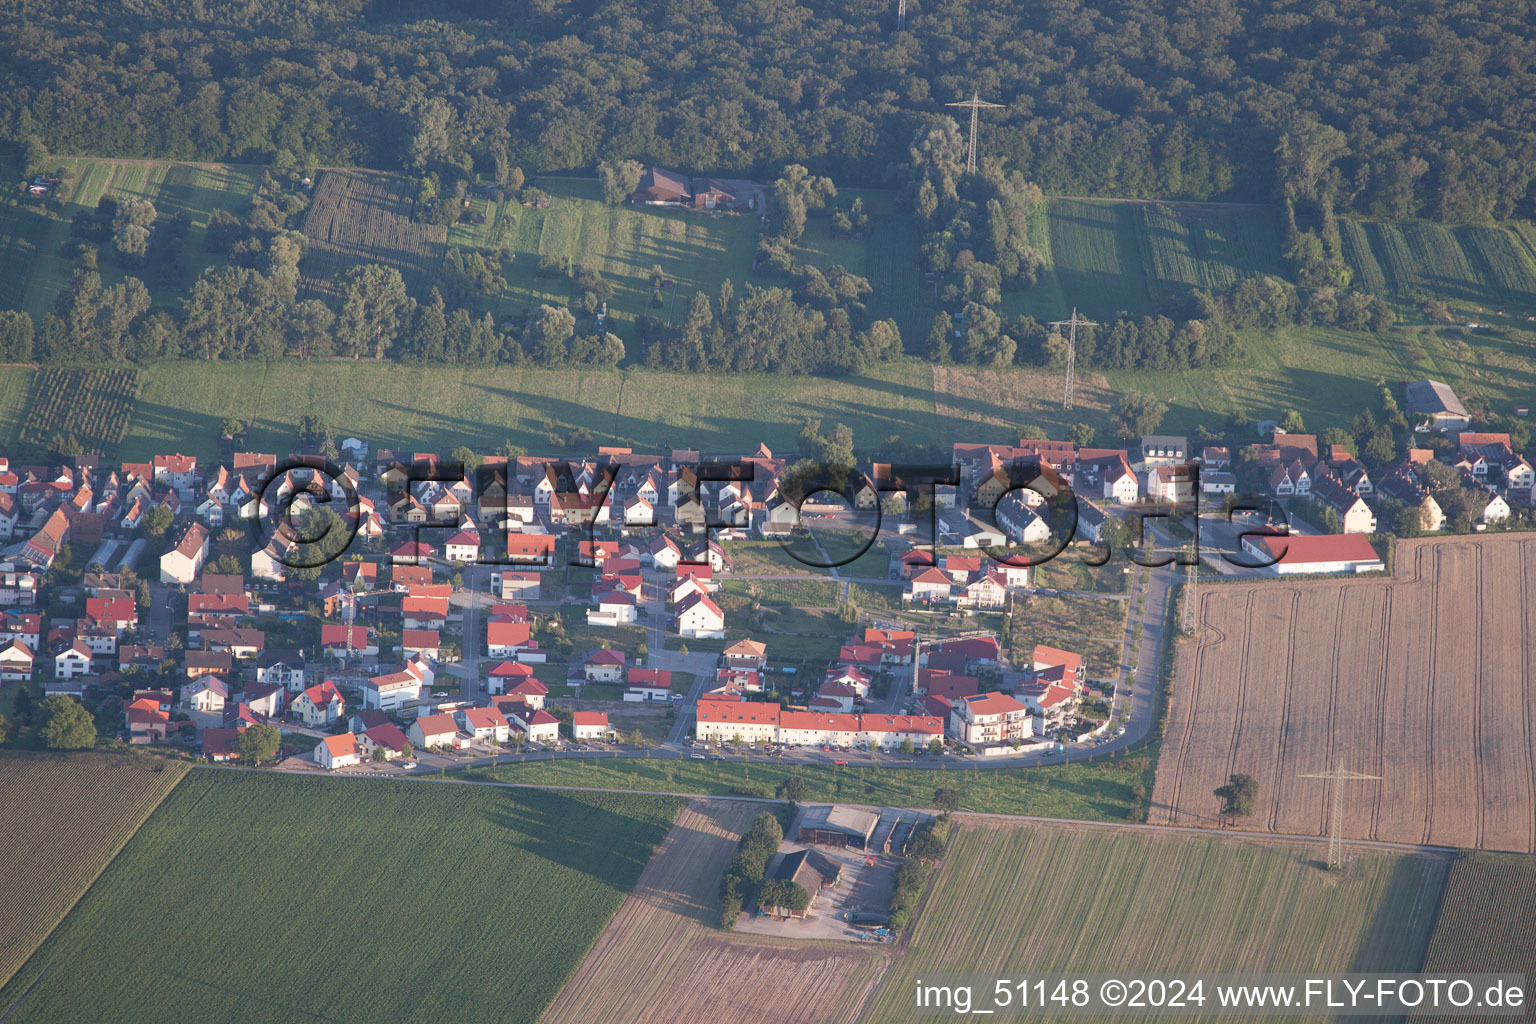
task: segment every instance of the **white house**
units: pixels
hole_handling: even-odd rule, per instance
[[[361,752],[357,737],[350,733],[326,737],[314,748],[313,756],[316,763],[327,769],[334,770],[339,768],[358,765],[361,761]]]
[[[683,600],[676,610],[676,628],[679,635],[686,638],[707,639],[719,639],[724,637],[725,621],[723,612],[708,595],[695,594]]]
[[[416,749],[420,750],[445,749],[456,749],[461,745],[458,726],[455,717],[450,714],[436,714],[418,717],[409,727],[407,734]]]
[[[65,680],[90,673],[93,652],[83,639],[76,639],[71,646],[59,652],[55,657],[55,674],[58,679]]]
[[[33,674],[35,657],[31,649],[23,641],[12,639],[0,647],[0,681],[9,682],[24,682],[30,680]]]
[[[973,745],[988,745],[1028,740],[1035,732],[1027,708],[1012,697],[1002,693],[990,692],[963,697],[954,703],[955,713],[951,718],[951,726],[960,740]]]
[[[456,713],[455,717],[459,727],[477,741],[498,744],[506,743],[510,735],[511,726],[501,712],[493,708],[466,708]]]
[[[553,744],[558,742],[558,720],[546,710],[526,708],[512,711],[513,720],[523,731],[528,742],[533,743]]]
[[[188,709],[207,712],[212,711],[222,711],[229,698],[228,686],[222,679],[213,675],[204,675],[182,687],[182,700]]]
[[[175,584],[189,584],[198,577],[210,550],[209,531],[201,522],[193,522],[176,545],[160,557],[160,577],[162,583]]]
[[[464,530],[455,534],[444,543],[444,557],[447,561],[467,564],[476,562],[479,556],[480,546],[480,538],[477,532],[470,530]]]
[[[609,724],[607,712],[582,711],[574,711],[572,715],[571,731],[573,740],[577,742],[604,741],[613,738],[614,730]]]
[[[410,671],[398,671],[370,678],[363,685],[363,709],[375,709],[393,712],[420,698],[424,687],[423,680]]]
[[[303,691],[293,702],[291,710],[306,726],[313,727],[329,726],[338,720],[344,712],[345,702],[334,682],[327,680]]]
[[[622,590],[614,589],[603,594],[597,598],[597,608],[587,609],[586,616],[589,625],[613,626],[634,623],[637,618],[637,603],[635,598]]]

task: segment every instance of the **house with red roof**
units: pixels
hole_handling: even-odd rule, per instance
[[[951,717],[951,727],[956,738],[973,746],[988,746],[1020,742],[1030,739],[1035,733],[1034,723],[1026,706],[1010,696],[995,691],[962,697],[952,703],[956,713]]]
[[[952,577],[937,568],[929,567],[915,574],[910,579],[903,595],[904,599],[916,603],[930,603],[948,601],[951,597],[953,582]]]
[[[292,703],[291,710],[305,725],[313,728],[330,726],[341,717],[345,709],[345,701],[334,681],[327,680],[303,691]]]
[[[447,561],[455,563],[470,564],[478,561],[480,548],[480,536],[475,530],[463,530],[448,538],[444,543],[444,556]]]
[[[518,659],[522,653],[531,650],[534,646],[530,638],[530,627],[528,623],[511,621],[510,617],[493,616],[487,623],[486,632],[487,656],[496,659]]]
[[[141,697],[132,701],[125,709],[129,744],[147,744],[164,742],[172,730],[169,710],[163,707],[160,701],[152,697]]]
[[[781,712],[778,703],[710,700],[699,700],[697,707],[695,735],[700,742],[755,743],[778,741]]]
[[[612,740],[615,734],[606,712],[586,711],[573,711],[570,729],[573,740],[577,742],[603,742]]]
[[[406,733],[416,750],[457,749],[468,743],[468,738],[460,736],[457,721],[452,714],[433,714],[419,717],[412,722]]]
[[[587,654],[583,660],[583,677],[586,682],[601,683],[618,683],[623,679],[626,657],[622,651],[610,649],[597,649]]]
[[[358,765],[361,761],[361,750],[356,735],[349,733],[325,737],[314,749],[313,758],[321,767],[331,770]]]
[[[1032,651],[1032,671],[1038,676],[1044,675],[1054,668],[1061,668],[1061,682],[1075,692],[1080,692],[1084,682],[1082,654],[1044,644],[1037,644]]]
[[[387,721],[373,725],[356,736],[362,758],[369,760],[375,760],[382,756],[383,760],[388,761],[412,755],[413,748],[406,734],[395,723]]]
[[[330,656],[345,657],[349,654],[355,657],[376,657],[379,652],[377,642],[369,639],[366,626],[326,623],[321,623],[321,647]]]
[[[526,741],[530,743],[555,744],[559,741],[558,720],[546,710],[529,708],[525,704],[522,708],[513,707],[511,721],[522,729]]]
[[[630,668],[627,673],[626,682],[627,688],[622,698],[629,702],[665,701],[670,698],[672,678],[672,671],[644,668]]]
[[[401,649],[404,656],[419,655],[434,659],[440,658],[440,635],[437,629],[404,629],[402,633]]]
[[[407,541],[394,548],[390,553],[392,562],[401,565],[419,565],[425,562],[435,554],[436,549],[431,545],[421,541]]]
[[[202,754],[214,763],[229,763],[239,759],[238,743],[241,730],[236,728],[211,727],[203,730],[200,737]]]
[[[510,737],[511,725],[499,710],[488,708],[467,708],[459,710],[455,716],[460,729],[471,736],[476,741],[494,744],[504,744]]]

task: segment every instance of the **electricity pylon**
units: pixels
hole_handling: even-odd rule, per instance
[[[1075,340],[1077,326],[1098,326],[1096,322],[1080,318],[1074,306],[1071,320],[1050,322],[1049,326],[1056,328],[1059,334],[1061,327],[1068,326],[1069,330],[1067,360],[1063,396],[1063,410],[1069,410],[1073,407],[1075,380]]]
[[[980,101],[978,92],[973,92],[973,96],[970,100],[950,103],[945,106],[969,108],[971,113],[968,146],[967,173],[975,173],[977,162],[976,158],[977,148],[978,120],[979,110],[983,108],[1003,108],[1002,104]]]
[[[1331,869],[1342,867],[1342,843],[1343,807],[1342,794],[1343,784],[1350,781],[1381,780],[1380,776],[1369,775],[1346,770],[1341,761],[1333,771],[1320,773],[1300,774],[1300,778],[1332,780],[1333,784],[1331,794],[1331,820],[1330,839],[1327,866]]]

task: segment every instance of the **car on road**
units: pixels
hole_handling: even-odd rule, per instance
[[[701,760],[705,760],[706,756],[702,754],[698,753],[694,753],[689,755],[690,759]]]
[[[400,767],[405,770],[415,769],[419,765],[414,761],[406,761],[401,764]]]
[[[843,759],[834,759],[833,764],[837,766],[845,766],[849,763]]]
[[[1116,730],[1115,735],[1116,737],[1121,736],[1126,733],[1126,727],[1122,725]]]

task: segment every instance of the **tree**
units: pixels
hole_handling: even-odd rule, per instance
[[[412,304],[398,269],[375,264],[365,264],[348,269],[341,279],[342,307],[335,326],[339,353],[357,358],[367,354],[380,360],[400,333]]]
[[[904,755],[910,756],[915,753],[915,747],[910,737],[904,737],[899,748],[900,752]]]
[[[1128,392],[1121,396],[1112,422],[1118,436],[1125,438],[1133,438],[1155,432],[1168,410],[1167,404],[1141,392]]]
[[[280,748],[281,738],[279,730],[270,724],[258,724],[241,730],[237,743],[238,754],[243,764],[256,765],[275,759]]]
[[[1280,422],[1281,428],[1288,433],[1302,433],[1305,429],[1304,421],[1300,413],[1294,409],[1286,409]]]
[[[943,753],[943,741],[936,737],[929,742],[928,747],[929,753],[935,755],[939,755]]]
[[[40,706],[46,717],[41,733],[50,749],[67,750],[87,749],[95,745],[97,737],[96,723],[90,713],[70,695],[57,693],[45,699]]]
[[[1257,793],[1257,782],[1247,774],[1231,774],[1226,784],[1214,790],[1214,794],[1222,800],[1221,816],[1229,819],[1251,816]]]
[[[959,808],[961,800],[958,790],[951,788],[945,787],[934,790],[933,801],[934,806],[946,813],[951,813]]]
[[[3,714],[0,714],[0,746],[5,743],[9,734],[9,722]]]
[[[160,537],[166,534],[173,522],[174,516],[170,509],[162,505],[155,505],[143,513],[139,528],[140,532],[147,537]]]
[[[797,775],[791,775],[784,779],[778,786],[778,794],[781,798],[798,803],[803,801],[807,798],[809,791],[808,785],[804,779]]]
[[[639,162],[632,160],[623,160],[613,165],[605,161],[598,164],[597,173],[604,201],[611,205],[616,205],[626,200],[637,188],[644,172],[644,168]]]

